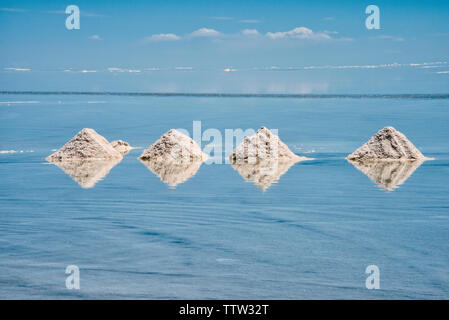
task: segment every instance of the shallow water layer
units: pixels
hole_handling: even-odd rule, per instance
[[[280,298],[361,298],[449,298],[449,123],[449,101],[441,99],[323,99],[142,97],[40,96],[0,95],[1,102],[32,101],[37,103],[0,104],[0,150],[21,150],[25,152],[0,154],[0,298]],[[296,153],[316,159],[294,164],[264,191],[226,164],[202,164],[195,174],[175,187],[169,186],[137,159],[143,149],[134,149],[89,188],[85,188],[59,167],[45,162],[44,158],[62,145],[84,127],[92,127],[109,140],[122,139],[134,146],[146,148],[170,128],[184,128],[192,132],[192,120],[201,120],[202,129],[215,128],[224,133],[224,129],[268,127],[278,129],[280,138]],[[382,188],[398,168],[382,169],[382,179],[364,173],[343,158],[364,142],[379,129],[388,125],[393,126],[407,136],[425,155],[437,160],[424,162],[393,188]],[[67,265],[76,265],[80,268],[81,290],[68,290],[65,286]],[[373,263],[380,268],[380,290],[367,290],[365,268]]]

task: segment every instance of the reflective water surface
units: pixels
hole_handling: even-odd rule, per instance
[[[0,298],[15,298],[274,298],[352,298],[365,299],[388,298],[449,298],[449,127],[448,100],[359,99],[188,98],[184,97],[104,97],[104,103],[88,103],[96,98],[86,96],[44,96],[35,104],[1,104],[0,109],[0,150],[25,150],[0,156]],[[142,164],[137,158],[144,149],[133,149],[118,163],[72,163],[68,165],[51,165],[43,159],[85,127],[93,128],[109,140],[123,139],[133,146],[146,148],[170,128],[184,128],[191,131],[193,120],[201,120],[203,130],[215,128],[222,132],[227,128],[277,128],[281,139],[295,154],[315,158],[266,171],[264,167],[234,167],[228,164],[198,164],[180,169],[157,164]],[[345,157],[386,124],[401,130],[427,156],[436,160],[420,163],[352,164]],[[376,264],[381,272],[380,290],[366,290],[365,267]],[[69,264],[80,267],[80,291],[67,290],[65,269]],[[0,95],[0,101],[27,101],[37,97]],[[212,141],[203,141],[203,147]]]

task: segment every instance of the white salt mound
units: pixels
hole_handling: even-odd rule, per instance
[[[148,149],[144,150],[139,158],[141,160],[147,160],[171,162],[179,163],[197,160],[207,160],[207,155],[203,153],[200,147],[189,137],[174,129],[171,129],[163,135],[153,144]]]
[[[129,153],[130,150],[133,149],[127,142],[120,140],[115,140],[110,143],[112,147],[123,155]]]
[[[429,160],[401,133],[392,127],[385,127],[379,131],[367,142],[356,150],[351,154],[347,156],[347,160]]]
[[[95,130],[88,128],[84,128],[79,132],[61,148],[46,158],[46,160],[51,162],[58,161],[92,160],[122,159],[122,155],[110,145],[110,143],[102,136],[98,134]]]
[[[260,161],[276,159],[289,162],[293,160],[296,162],[303,160],[311,160],[310,158],[302,157],[295,155],[278,137],[265,127],[261,127],[254,135],[245,137],[241,144],[230,154],[231,163],[243,163],[247,162],[252,163],[256,163]]]

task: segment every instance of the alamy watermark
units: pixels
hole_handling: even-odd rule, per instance
[[[68,274],[65,284],[67,289],[71,290],[76,289],[74,290],[79,290],[80,288],[80,271],[77,265],[68,265],[66,268],[65,273]]]
[[[370,290],[375,289],[380,289],[380,271],[378,266],[376,265],[370,265],[366,267],[365,272],[365,273],[369,275],[366,279],[365,283],[365,287]]]
[[[240,128],[234,129],[225,129],[224,134],[219,130],[215,128],[209,128],[203,131],[201,121],[193,121],[192,128],[192,135],[187,129],[181,128],[176,129],[176,130],[192,139],[202,150],[208,157],[205,164],[227,164],[231,163],[229,156],[235,148],[241,144],[245,137],[252,136],[257,132],[251,128],[244,130]],[[278,129],[270,129],[254,139],[246,142],[239,152],[235,162],[243,161],[246,163],[255,163],[261,160],[268,159],[277,159],[279,155],[278,144]],[[191,148],[183,148],[180,146],[174,146],[170,152],[173,159],[189,159]]]
[[[365,12],[365,13],[370,15],[366,18],[365,23],[366,28],[370,30],[375,29],[380,29],[380,10],[378,6],[374,5],[370,5],[366,7]]]
[[[76,5],[70,5],[66,7],[65,13],[70,15],[66,18],[65,26],[66,25],[67,30],[80,29],[80,11],[78,6]]]

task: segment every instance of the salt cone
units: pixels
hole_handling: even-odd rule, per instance
[[[46,158],[48,162],[63,161],[96,160],[101,160],[122,159],[122,155],[110,145],[108,141],[94,130],[89,128],[84,128],[79,132],[61,148]]]
[[[286,162],[307,160],[311,160],[310,158],[302,157],[295,155],[278,137],[265,127],[261,127],[254,135],[245,137],[241,144],[231,153],[229,157],[231,163],[256,163],[262,161],[270,161],[276,159]]]
[[[378,132],[367,142],[356,150],[351,154],[347,156],[347,160],[424,160],[430,160],[426,158],[403,134],[392,127],[385,127]]]
[[[163,161],[177,163],[184,163],[196,160],[202,161],[207,159],[207,155],[203,153],[200,147],[189,137],[174,129],[171,129],[163,135],[153,144],[148,149],[144,150],[139,158],[141,160]]]

